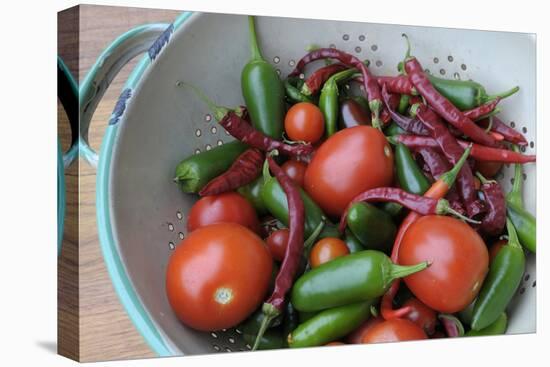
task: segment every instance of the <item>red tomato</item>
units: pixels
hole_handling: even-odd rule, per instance
[[[306,102],[301,102],[292,106],[287,112],[284,123],[287,136],[292,140],[313,143],[317,142],[324,135],[324,118],[322,113],[316,105]]]
[[[350,334],[346,337],[346,341],[351,344],[361,344],[364,336],[371,328],[380,323],[384,322],[384,320],[381,316],[370,318]]]
[[[475,170],[480,172],[484,177],[489,178],[493,178],[499,172],[503,165],[503,163],[501,162],[483,161],[476,161],[475,164]]]
[[[340,216],[350,201],[358,194],[372,188],[391,185],[393,178],[393,153],[385,137],[378,129],[367,126],[357,126],[351,128],[343,129],[329,138],[319,147],[307,168],[304,181],[304,187],[307,192],[321,207],[328,214],[334,216]]]
[[[183,323],[197,330],[210,331],[233,327],[248,317],[263,301],[270,282],[272,267],[272,260],[267,248],[259,237],[244,226],[233,223],[217,223],[197,229],[184,239],[172,254],[169,260],[166,277],[166,290],[169,302],[176,315]]]
[[[482,238],[467,224],[453,217],[432,215],[422,217],[412,224],[405,234],[400,247],[399,256],[399,265],[411,265],[426,261],[432,263],[427,269],[404,278],[405,283],[414,295],[429,307],[439,312],[450,313],[458,312],[470,304],[478,293],[488,270],[488,251]]]
[[[293,160],[287,160],[281,167],[283,170],[298,186],[303,187],[304,177],[307,166],[305,163],[299,161]]]
[[[412,340],[427,339],[427,337],[421,327],[409,320],[396,318],[382,322],[374,326],[363,336],[362,343],[377,343],[392,342]]]
[[[266,242],[269,249],[273,258],[278,261],[283,261],[285,254],[288,242],[289,234],[289,229],[284,228],[275,231],[271,233]]]
[[[237,223],[245,226],[257,233],[260,233],[260,225],[255,211],[251,204],[242,196],[234,191],[222,194],[203,197],[196,202],[190,210],[187,224],[187,228],[189,232],[193,231],[199,228],[210,224],[222,222],[228,222]]]
[[[506,245],[507,244],[507,240],[503,239],[501,240],[499,240],[492,245],[489,250],[489,256],[490,262],[492,262],[502,247]]]
[[[405,317],[419,326],[424,330],[427,335],[432,335],[435,331],[437,321],[437,317],[436,312],[427,306],[419,300],[415,298],[411,298],[405,302],[404,301],[403,307],[407,306],[411,307],[411,311]]]
[[[311,267],[315,268],[323,264],[333,260],[338,257],[344,256],[349,254],[349,249],[344,241],[340,239],[332,237],[327,237],[318,241],[313,247],[311,251],[309,259]]]

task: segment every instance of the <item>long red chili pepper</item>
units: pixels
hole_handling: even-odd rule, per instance
[[[498,97],[491,101],[469,110],[463,112],[464,116],[468,117],[469,118],[473,121],[478,119],[489,114],[494,111],[501,99],[502,98]]]
[[[432,185],[428,191],[423,196],[434,199],[443,198],[453,186],[459,172],[465,163],[470,152],[471,148],[467,148],[458,163],[449,171],[444,174],[436,181]],[[394,318],[398,318],[403,317],[411,311],[411,306],[406,306],[397,310],[393,310],[393,301],[399,289],[400,279],[395,279],[388,290],[384,295],[381,302],[380,311],[383,318],[387,320]],[[414,211],[411,211],[402,222],[394,241],[391,255],[391,259],[394,263],[398,263],[399,252],[400,246],[406,232],[409,228],[421,215]]]
[[[417,95],[418,93],[408,77],[404,75],[400,75],[396,76],[377,76],[376,78],[379,85],[381,88],[385,84],[387,88],[388,92],[392,93],[413,95]]]
[[[199,191],[199,195],[202,196],[215,195],[234,190],[251,182],[260,175],[264,158],[264,154],[257,149],[251,148],[240,154],[228,170],[219,176],[213,179]]]
[[[436,148],[423,147],[416,150],[420,155],[425,165],[427,166],[430,173],[434,179],[438,179],[442,174],[450,170],[451,166],[449,162],[438,152]]]
[[[400,127],[407,132],[418,135],[429,135],[430,133],[428,129],[424,125],[421,121],[416,118],[414,118],[402,115],[395,111],[395,106],[392,102],[391,97],[396,94],[390,95],[388,92],[386,84],[383,84],[381,93],[387,110],[390,116],[395,123]]]
[[[506,224],[506,203],[504,194],[500,185],[497,181],[486,180],[482,175],[478,173],[478,176],[482,183],[481,189],[487,208],[487,212],[481,220],[480,229],[483,233],[492,236],[500,234]]]
[[[218,123],[225,128],[229,134],[244,143],[261,150],[268,151],[277,150],[284,154],[297,157],[309,155],[313,152],[314,148],[311,144],[302,144],[300,143],[292,145],[270,138],[254,128],[251,124],[241,118],[234,111],[229,111]]]
[[[491,131],[499,133],[503,136],[506,141],[522,146],[528,145],[527,141],[523,135],[514,129],[510,127],[497,117],[493,115],[492,122]],[[483,120],[479,121],[480,127],[487,128],[490,123],[488,118]]]
[[[270,297],[262,306],[262,311],[265,315],[253,349],[256,349],[263,334],[271,321],[283,311],[285,304],[285,296],[292,286],[294,278],[299,267],[300,262],[304,246],[304,235],[305,213],[304,204],[301,198],[299,189],[292,180],[272,158],[268,155],[267,159],[270,169],[283,189],[287,198],[289,214],[289,235],[285,255],[276,278],[274,289]]]
[[[413,57],[409,57],[405,63],[405,69],[412,83],[419,93],[436,112],[451,124],[463,132],[467,136],[471,138],[474,142],[489,146],[497,146],[496,140],[466,116],[448,100],[437,91],[430,81],[417,59]]]
[[[318,69],[314,72],[305,80],[304,84],[301,89],[302,94],[307,95],[313,95],[319,92],[324,83],[334,74],[349,68],[345,65],[340,63],[335,63],[333,64],[327,65]]]
[[[416,115],[428,129],[431,135],[437,142],[443,154],[451,164],[456,164],[465,150],[458,143],[455,137],[449,131],[443,121],[441,121],[438,115],[426,105],[420,104],[414,111]],[[457,185],[463,203],[469,216],[472,217],[478,214],[484,210],[483,203],[478,199],[474,184],[474,177],[469,165],[464,165],[459,174]]]
[[[373,126],[379,128],[381,127],[380,115],[383,107],[380,93],[380,89],[375,77],[371,73],[364,63],[356,57],[343,51],[332,48],[320,48],[310,52],[297,62],[295,69],[289,76],[295,76],[299,75],[307,64],[317,60],[330,58],[338,60],[347,66],[358,69],[361,73],[363,77],[365,91],[369,102],[369,107],[373,116],[372,121]]]
[[[488,147],[473,143],[472,148],[471,157],[480,161],[490,161],[506,163],[517,163],[522,164],[536,162],[536,155],[526,155],[510,150]],[[389,141],[394,144],[401,143],[412,149],[415,149],[423,147],[429,147],[439,149],[439,145],[432,137],[402,134],[400,135],[388,137]],[[469,142],[461,140],[457,140],[460,145],[464,148],[470,144]]]
[[[458,216],[465,220],[470,220],[461,216],[450,208],[448,201],[444,199],[435,199],[410,193],[399,188],[389,187],[380,187],[371,189],[359,194],[353,198],[346,208],[340,220],[339,226],[339,230],[342,234],[345,230],[347,219],[347,213],[352,205],[359,202],[393,202],[398,204],[422,215],[432,215],[452,214]]]

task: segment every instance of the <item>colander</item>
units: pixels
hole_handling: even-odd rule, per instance
[[[182,325],[171,310],[165,294],[165,270],[171,252],[186,235],[185,224],[188,212],[197,197],[182,193],[172,181],[175,167],[182,158],[227,143],[231,138],[214,120],[205,106],[187,89],[176,86],[180,79],[199,87],[220,104],[234,106],[243,103],[240,87],[240,72],[249,57],[247,18],[240,15],[205,14],[185,12],[171,25],[156,24],[139,27],[120,37],[101,55],[82,85],[80,97],[81,119],[81,152],[93,165],[98,161],[97,184],[97,219],[102,252],[115,289],[129,316],[152,349],[160,356],[248,350],[238,329],[224,330],[208,333],[195,331]],[[263,54],[283,76],[289,73],[310,44],[339,48],[371,62],[371,70],[377,74],[393,74],[406,49],[401,34],[408,34],[413,44],[413,53],[432,74],[449,78],[477,80],[494,93],[518,84],[522,91],[501,103],[502,115],[526,136],[529,142],[526,152],[535,153],[536,108],[535,103],[535,36],[526,34],[317,20],[258,17],[256,26]],[[99,157],[87,146],[87,131],[94,109],[110,81],[128,60],[141,52],[146,52],[127,82],[115,107],[103,140]],[[510,319],[508,333],[535,332],[535,257],[529,256],[524,280],[509,310]],[[525,203],[530,212],[535,212],[535,164],[524,166]],[[507,166],[498,177],[505,190],[510,189],[511,167]]]

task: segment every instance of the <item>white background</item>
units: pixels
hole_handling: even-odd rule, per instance
[[[1,43],[0,91],[2,95],[0,115],[0,212],[2,216],[0,233],[0,366],[63,366],[76,364],[55,354],[56,324],[56,60],[56,12],[78,3],[73,1],[24,1],[2,1],[0,13]],[[548,363],[543,356],[549,347],[548,301],[548,228],[544,221],[549,218],[546,189],[548,185],[548,147],[543,143],[549,136],[550,116],[544,114],[544,101],[548,101],[549,73],[544,73],[544,65],[549,66],[549,11],[543,7],[544,1],[476,1],[364,0],[355,2],[340,0],[328,2],[295,0],[287,1],[215,1],[161,0],[137,1],[120,0],[116,1],[92,1],[97,4],[135,6],[266,15],[275,15],[390,23],[529,32],[537,33],[538,97],[537,153],[538,193],[539,248],[537,274],[537,335],[461,339],[451,341],[411,342],[394,345],[356,346],[290,351],[248,353],[93,364],[120,366],[200,366],[228,364],[244,366],[275,365],[323,365],[402,366],[527,365],[534,366]]]

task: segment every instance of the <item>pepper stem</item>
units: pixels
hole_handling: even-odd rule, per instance
[[[372,123],[372,126],[380,130],[382,130],[382,122],[380,119],[380,113],[382,106],[382,102],[378,99],[374,99],[369,102],[369,108],[371,111],[373,115],[371,123]]]
[[[386,137],[389,143],[393,145],[395,145],[399,144],[399,135],[391,135],[393,136],[388,136]]]
[[[268,303],[264,303],[262,309],[264,316],[261,323],[253,346],[251,351],[257,350],[258,347],[263,336],[268,328],[270,323],[278,316],[280,312],[272,305]]]
[[[253,60],[263,60],[263,55],[262,57],[261,51],[258,45],[256,32],[255,28],[254,17],[252,16],[248,16],[248,21],[250,38],[251,58]]]
[[[485,98],[485,102],[488,102],[494,100],[498,98],[504,99],[518,92],[520,88],[518,87],[520,86],[515,86],[509,90],[502,92],[498,94],[491,95],[487,95]]]
[[[465,331],[462,322],[456,317],[450,314],[439,314],[438,317],[441,321],[444,326],[446,332],[448,337],[459,337],[464,336]]]
[[[475,220],[474,220],[463,215],[450,207],[448,200],[444,199],[439,199],[437,205],[436,209],[436,213],[439,215],[451,214],[456,217],[466,222],[474,224],[479,224],[482,222]]]
[[[402,38],[403,36],[406,40],[407,48],[405,56],[403,60],[403,73],[406,74],[405,70],[404,65],[407,60],[411,58],[411,46],[409,38],[408,38],[407,34],[403,33],[402,34]]]
[[[509,218],[507,218],[506,221],[507,230],[508,234],[508,245],[514,247],[516,247],[522,249],[522,247],[519,241],[516,230],[513,224]]]
[[[493,124],[493,116],[491,116],[493,115],[489,116],[489,123],[486,129],[485,130],[486,133],[489,133],[491,131]]]
[[[304,250],[308,250],[315,242],[322,231],[326,223],[326,219],[323,215],[320,222],[312,233],[306,240],[304,243]]]
[[[398,265],[394,263],[391,264],[390,275],[390,281],[392,281],[399,278],[403,278],[410,275],[418,272],[425,269],[431,265],[428,261],[424,261],[415,265],[406,266]]]
[[[420,103],[415,103],[410,107],[409,112],[411,117],[416,117],[418,110],[420,107]]]
[[[475,121],[484,120],[482,119],[490,118],[498,114],[502,111],[501,108],[497,107],[495,107],[492,111],[475,119]],[[487,133],[490,129],[491,128],[486,128]],[[492,124],[492,121],[489,123]],[[492,126],[491,127],[492,129]]]
[[[478,171],[477,173],[476,171],[476,175],[482,184],[487,184],[496,183],[496,181],[494,180],[490,180],[486,178]]]
[[[272,177],[270,174],[269,164],[267,158],[264,161],[262,169],[262,175],[263,181],[264,183]]]
[[[444,182],[449,188],[451,188],[456,180],[458,174],[462,168],[462,167],[466,161],[470,153],[472,148],[472,144],[470,144],[461,157],[455,166],[449,171],[445,173],[440,176],[439,180]]]
[[[223,119],[225,115],[229,113],[230,109],[228,108],[216,105],[203,91],[191,84],[181,81],[179,81],[175,84],[179,87],[184,86],[189,88],[208,106],[209,110],[213,113],[214,117],[218,122]]]
[[[522,190],[522,169],[521,164],[515,163],[514,180],[511,191],[506,195],[506,200],[519,207],[523,207]],[[513,145],[512,148],[514,152],[520,152],[518,145]]]

